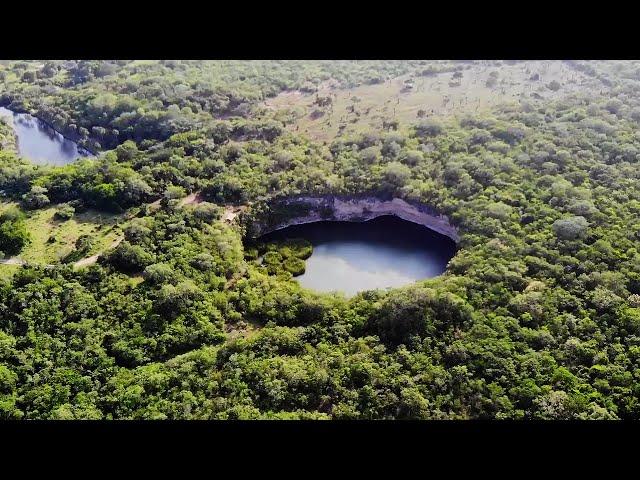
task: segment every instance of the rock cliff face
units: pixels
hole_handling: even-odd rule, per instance
[[[284,214],[282,220],[268,226],[259,227],[259,233],[264,234],[294,225],[322,221],[344,221],[361,222],[385,215],[393,215],[408,221],[422,225],[448,237],[458,244],[460,238],[456,229],[449,221],[445,215],[441,215],[424,205],[409,203],[399,198],[384,200],[374,197],[352,197],[324,196],[318,197],[302,196],[287,199],[279,202],[278,209],[285,212],[289,207],[293,211],[298,211],[301,205],[306,213],[302,215],[295,214],[289,218]]]

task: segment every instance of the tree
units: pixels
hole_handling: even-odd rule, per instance
[[[403,164],[399,162],[391,162],[385,167],[384,172],[385,180],[394,187],[397,188],[404,186],[411,176],[411,170],[408,166]]]
[[[195,206],[193,213],[194,217],[201,221],[206,222],[212,222],[221,218],[223,209],[215,204],[208,202],[201,202]]]
[[[583,237],[588,228],[589,224],[585,218],[581,216],[576,216],[557,220],[553,223],[552,228],[559,239],[564,240],[574,240]]]
[[[26,209],[36,209],[41,208],[49,204],[50,201],[46,194],[49,191],[45,188],[40,186],[33,186],[28,193],[23,196],[23,203]]]
[[[119,200],[123,206],[139,205],[139,204],[148,199],[152,192],[152,190],[145,180],[136,175],[126,179],[125,184],[119,195]]]
[[[5,255],[10,256],[17,255],[31,240],[31,236],[27,228],[26,224],[21,218],[11,220],[6,220],[0,223],[0,251],[4,252]]]
[[[374,164],[379,162],[380,158],[380,147],[376,146],[372,146],[365,148],[359,152],[360,158],[367,164]]]
[[[183,281],[176,285],[164,284],[158,293],[156,304],[156,308],[161,312],[170,316],[174,317],[190,307],[196,301],[202,300],[203,296],[201,291],[196,285],[191,282]]]
[[[424,160],[424,155],[422,151],[416,150],[408,150],[410,151],[405,151],[403,156],[401,157],[401,161],[407,165],[413,167],[423,162]]]
[[[183,187],[174,185],[170,185],[170,186],[166,188],[163,194],[162,203],[164,205],[168,205],[175,202],[180,199],[186,197],[186,192]]]
[[[557,91],[561,88],[561,84],[558,81],[554,80],[547,85],[547,89],[548,88],[553,91]]]
[[[439,135],[443,133],[444,129],[441,123],[434,119],[429,119],[425,120],[422,120],[419,124],[415,126],[415,135],[421,138],[429,137],[433,137]]]
[[[286,258],[283,262],[283,268],[294,276],[298,276],[304,274],[305,270],[305,264],[304,260],[295,257]]]
[[[153,263],[154,257],[152,254],[146,251],[140,245],[133,245],[125,240],[118,245],[114,250],[105,257],[104,262],[109,264],[120,270],[127,272],[137,272],[141,271],[147,266]]]
[[[381,149],[381,153],[386,157],[390,159],[393,159],[397,157],[401,151],[401,146],[394,141],[390,141],[392,142],[385,143]]]
[[[28,70],[23,73],[22,77],[22,81],[26,82],[27,83],[32,83],[36,81],[37,79],[37,72],[32,70]]]
[[[172,283],[177,277],[174,268],[167,264],[159,263],[157,264],[153,264],[148,266],[144,269],[143,274],[144,279],[152,284],[157,285],[168,283]]]
[[[75,213],[75,208],[71,205],[67,204],[63,204],[59,206],[54,215],[55,219],[63,221],[71,219]]]
[[[104,208],[108,209],[112,209],[116,206],[116,202],[117,196],[116,189],[114,185],[109,183],[102,183],[95,186],[91,189],[90,196],[90,200],[98,206]]]

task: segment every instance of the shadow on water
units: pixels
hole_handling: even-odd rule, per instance
[[[292,226],[260,237],[261,241],[281,240],[287,238],[305,238],[314,245],[313,255],[306,261],[306,273],[296,278],[302,286],[324,292],[339,291],[352,295],[360,291],[378,288],[397,287],[440,275],[445,271],[448,261],[455,255],[456,245],[452,240],[425,227],[390,216],[384,216],[365,222],[318,222]]]
[[[12,124],[17,137],[18,154],[37,164],[65,165],[81,157],[92,157],[91,153],[79,146],[73,141],[68,139],[44,122],[28,114],[22,113],[15,113],[3,107],[0,107],[0,116],[7,118]]]

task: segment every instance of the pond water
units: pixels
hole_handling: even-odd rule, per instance
[[[17,136],[17,145],[19,155],[37,164],[64,165],[74,161],[80,157],[92,157],[91,153],[71,141],[42,121],[26,113],[16,113],[4,107],[0,107],[0,116],[7,118],[13,126]]]
[[[339,291],[351,296],[360,291],[391,287],[398,287],[442,274],[456,250],[456,244],[452,240],[425,227],[391,216],[384,216],[365,222],[317,222],[292,226],[261,236],[260,241],[282,240],[289,238],[305,238],[313,244],[313,254],[306,261],[306,272],[296,278],[302,286],[322,292]]]

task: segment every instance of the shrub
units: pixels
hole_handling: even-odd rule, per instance
[[[175,279],[175,273],[172,267],[169,265],[161,263],[153,264],[146,267],[143,272],[143,278],[150,283],[155,285],[168,283],[172,283]]]
[[[5,221],[0,224],[0,251],[4,252],[5,255],[10,256],[18,254],[30,241],[30,234],[23,219],[15,219],[17,220]]]
[[[294,276],[302,275],[305,271],[306,266],[304,260],[295,257],[285,258],[283,265],[284,269],[289,272]]]
[[[422,138],[427,137],[433,137],[441,134],[444,130],[442,124],[436,120],[430,119],[421,121],[415,128],[415,135]]]
[[[581,216],[576,216],[568,218],[556,220],[552,226],[553,229],[558,238],[562,240],[573,240],[582,237],[586,231],[589,225],[586,219]]]
[[[153,264],[154,256],[146,251],[138,245],[131,245],[128,241],[124,241],[106,257],[104,261],[119,270],[126,272],[134,272],[143,270],[148,265]]]
[[[295,257],[301,259],[305,259],[310,257],[313,251],[313,247],[311,243],[305,239],[299,238],[295,238],[293,239],[288,239],[279,246],[278,251],[282,256],[286,258]]]
[[[58,210],[55,212],[54,217],[57,220],[65,221],[71,219],[75,213],[75,208],[68,204],[64,204],[59,206]]]

